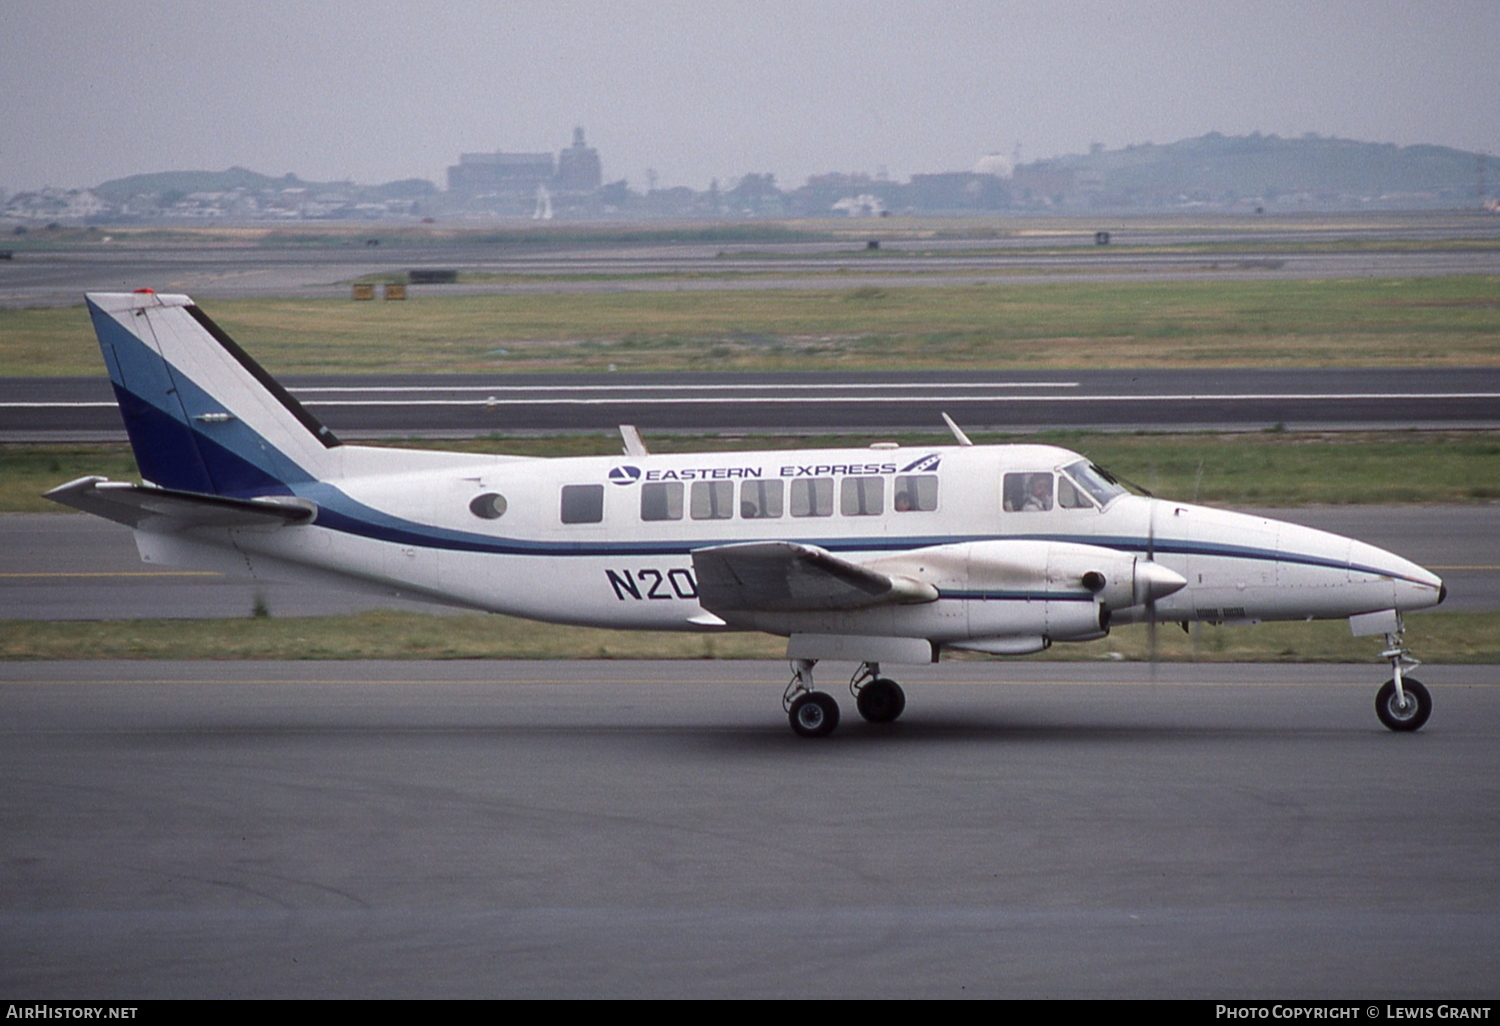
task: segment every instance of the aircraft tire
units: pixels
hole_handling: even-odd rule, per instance
[[[1424,725],[1432,711],[1432,701],[1428,689],[1419,681],[1413,678],[1403,678],[1403,686],[1407,699],[1407,705],[1404,709],[1397,702],[1395,681],[1391,680],[1381,687],[1376,697],[1376,710],[1381,723],[1392,731],[1405,732],[1415,731]]]
[[[839,723],[840,712],[837,702],[831,695],[824,692],[810,692],[800,696],[792,702],[789,712],[789,721],[792,728],[799,736],[810,738],[824,737],[832,733]]]
[[[857,708],[861,716],[867,721],[873,723],[890,723],[898,719],[904,710],[905,704],[904,690],[894,680],[880,678],[866,684],[861,688],[857,697]]]

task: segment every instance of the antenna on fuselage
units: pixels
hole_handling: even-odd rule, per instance
[[[974,444],[966,434],[946,412],[942,412],[941,415],[946,425],[957,441],[960,446],[971,446]]]
[[[647,456],[649,452],[635,425],[621,424],[618,428],[622,438],[624,454],[628,456]]]

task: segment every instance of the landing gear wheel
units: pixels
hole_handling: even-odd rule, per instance
[[[879,678],[863,685],[857,696],[857,708],[861,716],[867,721],[873,723],[889,723],[895,721],[904,712],[905,698],[902,688],[894,680]]]
[[[832,696],[824,692],[807,692],[792,701],[789,711],[789,721],[794,732],[803,737],[813,738],[827,736],[837,727],[840,714],[838,704]]]
[[[1379,689],[1376,700],[1377,714],[1382,724],[1392,731],[1404,732],[1415,731],[1425,724],[1432,710],[1432,702],[1429,692],[1421,682],[1406,676],[1403,680],[1404,706],[1398,699],[1394,680],[1389,681]]]

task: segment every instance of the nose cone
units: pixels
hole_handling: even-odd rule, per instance
[[[1355,540],[1350,544],[1349,563],[1351,576],[1369,575],[1391,580],[1396,609],[1404,611],[1428,608],[1438,605],[1446,598],[1446,586],[1438,576],[1418,565],[1395,554]]]

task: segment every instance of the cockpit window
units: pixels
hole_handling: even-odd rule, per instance
[[[1118,496],[1126,494],[1125,489],[1086,460],[1081,460],[1064,468],[1065,474],[1075,482],[1078,487],[1094,499],[1100,507],[1106,506]]]
[[[1064,473],[1058,477],[1057,486],[1057,504],[1060,509],[1095,509],[1094,505],[1089,499]]]
[[[1038,512],[1053,509],[1053,475],[1049,472],[1005,474],[1003,484],[1003,502],[1005,510],[1015,512]]]

